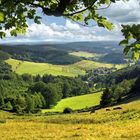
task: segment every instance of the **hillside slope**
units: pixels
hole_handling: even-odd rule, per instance
[[[83,109],[94,106],[99,105],[101,96],[102,94],[102,92],[97,92],[99,93],[88,94],[74,97],[70,97],[65,99],[62,99],[62,100],[58,102],[58,104],[51,109],[46,109],[42,110],[43,113],[48,112],[63,112],[64,108],[68,107],[72,109],[72,110],[76,110]]]
[[[61,65],[72,64],[81,60],[83,59],[76,56],[71,55],[64,49],[58,49],[52,46],[48,45],[1,45],[0,48],[3,52],[10,54],[13,59],[23,60],[24,61],[37,62],[48,63]]]
[[[64,115],[38,116],[17,116],[10,113],[0,111],[0,137],[4,140],[9,139],[13,139],[17,140],[22,139],[31,139],[29,140],[38,139],[47,139],[56,140],[60,139],[65,140],[75,140],[79,139],[85,140],[83,139],[96,140],[138,140],[140,139],[140,135],[139,131],[140,127],[140,99],[139,99],[126,104],[123,104],[119,107],[123,108],[119,110],[113,110],[114,106],[107,109],[111,110],[106,112],[106,108],[99,110],[92,114],[88,113],[80,113]],[[12,134],[11,132],[12,129]]]
[[[96,62],[87,60],[83,60],[79,62],[73,64],[67,65],[54,65],[46,63],[37,63],[25,61],[22,61],[13,59],[9,59],[5,61],[12,66],[13,71],[14,71],[18,74],[22,74],[27,73],[32,75],[36,75],[38,74],[42,75],[47,74],[55,75],[60,75],[74,77],[80,75],[84,75],[88,69],[89,70],[94,69],[100,67],[105,67],[110,68],[114,66],[113,64],[109,64]],[[125,66],[126,65],[117,65],[115,66],[119,69]]]

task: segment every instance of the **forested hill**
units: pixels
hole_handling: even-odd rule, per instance
[[[30,44],[26,43],[20,44],[1,44],[0,46],[0,50],[1,50],[10,54],[12,58],[20,60],[38,62],[44,62],[54,64],[62,64],[66,65],[67,64],[71,64],[79,61],[86,58],[70,55],[71,52],[82,51],[92,53],[103,56],[106,55],[105,58],[104,58],[100,60],[99,58],[99,62],[116,63],[114,64],[121,63],[120,64],[125,62],[122,56],[122,50],[123,48],[119,46],[117,42],[105,41],[106,42],[98,41],[96,42],[83,42],[61,43],[50,42],[46,43],[45,41],[43,44],[43,42],[36,44]],[[110,61],[113,53],[117,53],[118,54],[114,60]],[[90,59],[93,60],[98,59],[96,58]]]
[[[1,51],[0,52],[0,60],[6,60],[10,58],[11,57],[8,53]]]
[[[127,57],[125,56],[124,56],[123,52],[111,52],[113,53],[109,53],[103,56],[98,60],[101,62],[109,63],[116,64],[121,64],[126,63],[125,57],[128,58],[128,55]]]
[[[67,51],[61,49],[57,49],[49,46],[39,45],[13,45],[7,46],[9,45],[1,45],[0,48],[3,52],[8,53],[10,54],[12,58],[20,60],[28,61],[39,62],[44,62],[54,64],[58,64],[62,65],[71,64],[79,61],[83,59],[76,56],[70,55],[69,54]]]
[[[32,76],[28,74],[18,75],[13,72],[12,73],[11,67],[2,60],[0,60],[0,110],[2,110],[19,113],[34,113],[39,111],[40,109],[45,108],[49,108],[57,104],[57,102],[63,98],[80,95],[89,93],[89,86],[79,78],[70,78],[62,76],[56,76],[46,75],[42,76],[42,77],[38,75],[36,76]]]
[[[122,52],[123,48],[117,44],[119,43],[115,41],[94,41],[92,42],[74,42],[68,43],[54,44],[55,47],[58,48],[64,49],[69,51],[73,50],[74,51],[85,51],[93,53],[102,54],[106,54],[114,52]]]
[[[103,95],[101,101],[101,105],[104,106],[108,106],[120,103],[122,103],[128,100],[129,99],[133,99],[131,98],[137,97],[134,99],[139,99],[140,97],[140,65],[139,63],[135,65],[121,70],[119,70],[109,75],[104,79],[106,84],[106,88],[103,93]]]
[[[87,75],[82,76],[82,79],[88,82],[89,82],[90,86],[94,88],[92,89],[101,89],[104,91],[101,99],[101,103],[100,105],[104,107],[104,106],[108,106],[116,104],[125,102],[125,101],[134,97],[136,97],[135,99],[140,98],[140,65],[138,62],[137,64],[130,66],[129,67],[114,71],[114,69],[100,68],[99,70],[99,68],[89,72]]]

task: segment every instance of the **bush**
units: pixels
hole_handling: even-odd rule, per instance
[[[8,111],[12,111],[13,109],[13,107],[10,101],[7,102],[7,103],[3,105],[3,110]]]
[[[0,123],[6,123],[6,120],[4,119],[0,119]]]
[[[65,109],[64,107],[63,113],[68,114],[73,112],[73,110],[71,108],[67,107]]]

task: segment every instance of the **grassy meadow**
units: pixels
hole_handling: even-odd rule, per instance
[[[98,55],[94,53],[91,53],[83,51],[74,51],[76,52],[72,52],[68,54],[80,57],[88,58],[92,57],[96,57]]]
[[[78,68],[72,67],[68,65],[67,66],[63,65],[54,65],[46,63],[38,63],[23,61],[11,59],[7,60],[6,62],[12,66],[13,71],[14,71],[18,74],[22,74],[27,73],[32,75],[36,75],[38,74],[42,75],[47,74],[56,75],[54,76],[60,75],[74,77],[78,75],[84,75],[85,73],[85,71]]]
[[[99,105],[101,96],[102,94],[102,92],[98,92],[98,93],[89,94],[73,97],[71,97],[63,99],[59,102],[58,103],[58,104],[51,109],[46,109],[42,110],[43,113],[48,112],[61,112],[65,109],[63,108],[69,107],[73,110],[77,110],[86,108],[87,107],[96,106],[94,105]]]
[[[79,75],[83,75],[87,72],[85,71],[88,70],[94,69],[100,67],[105,67],[110,68],[115,66],[112,64],[101,63],[88,60],[83,60],[79,62],[73,64],[67,65],[54,65],[46,63],[38,63],[23,61],[13,59],[9,59],[5,61],[12,66],[12,70],[16,72],[18,74],[22,74],[27,73],[32,75],[36,75],[38,74],[42,75],[46,74],[50,74],[55,76],[60,75],[72,77],[75,77]],[[124,67],[124,65],[116,65],[115,67],[119,69]]]
[[[85,113],[64,114],[62,115],[41,115],[43,114],[24,116],[17,116],[14,114],[6,112],[0,111],[0,136],[1,140],[59,140],[114,140],[139,140],[140,138],[140,100],[137,100],[132,102],[119,105],[123,109],[119,110],[113,110],[114,107],[109,107],[110,111],[106,111],[106,108],[99,110],[98,110],[94,113],[90,114],[89,112]]]
[[[82,70],[88,70],[95,69],[101,67],[111,68],[114,67],[118,69],[120,69],[126,66],[123,64],[115,64],[117,65],[106,63],[102,63],[88,60],[83,60],[74,64],[73,65],[73,66],[78,68]]]

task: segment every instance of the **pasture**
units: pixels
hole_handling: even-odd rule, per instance
[[[11,59],[7,60],[6,62],[12,66],[13,71],[17,72],[16,73],[21,75],[22,74],[27,73],[32,75],[36,75],[38,74],[42,75],[46,74],[50,74],[55,76],[60,75],[72,77],[74,77],[78,75],[84,75],[85,73],[85,71],[75,67],[72,67],[68,65],[54,65],[46,63],[38,63],[23,61]]]
[[[73,55],[75,56],[87,58],[99,56],[97,54],[93,53],[91,53],[83,51],[74,51],[76,52],[72,52],[68,54]]]
[[[40,114],[36,115],[16,116],[15,114],[0,111],[0,136],[2,140],[59,140],[114,140],[139,140],[140,138],[140,100],[138,100],[125,104],[119,105],[123,109],[119,110],[113,110],[114,107],[109,107],[110,111],[106,111],[106,108],[99,110],[98,109],[95,113],[91,114],[89,112],[85,113],[81,113],[57,115],[44,115]]]
[[[87,107],[89,107],[99,105],[101,96],[102,94],[102,92],[97,92],[99,93],[88,94],[79,96],[66,98],[61,100],[62,101],[57,102],[59,103],[51,109],[46,109],[42,110],[43,113],[48,112],[61,112],[65,109],[64,108],[68,107],[72,109],[72,110],[76,110],[83,109]]]
[[[114,67],[114,66],[113,64],[109,64],[96,62],[88,60],[83,60],[79,62],[73,64],[67,65],[55,65],[47,63],[39,63],[24,61],[12,59],[9,59],[5,61],[12,66],[12,70],[18,74],[21,74],[19,75],[26,73],[33,75],[37,75],[38,74],[42,75],[46,74],[50,74],[55,76],[60,75],[72,77],[75,77],[79,75],[85,75],[87,70],[89,70],[101,67],[105,67],[110,68]],[[115,65],[116,66],[115,67],[119,69],[124,67],[126,65]]]
[[[126,66],[123,64],[117,64],[117,65],[106,63],[102,63],[89,60],[83,60],[79,62],[78,62],[72,65],[82,70],[89,70],[98,68],[103,67],[110,68],[114,67],[118,69],[120,69]]]

